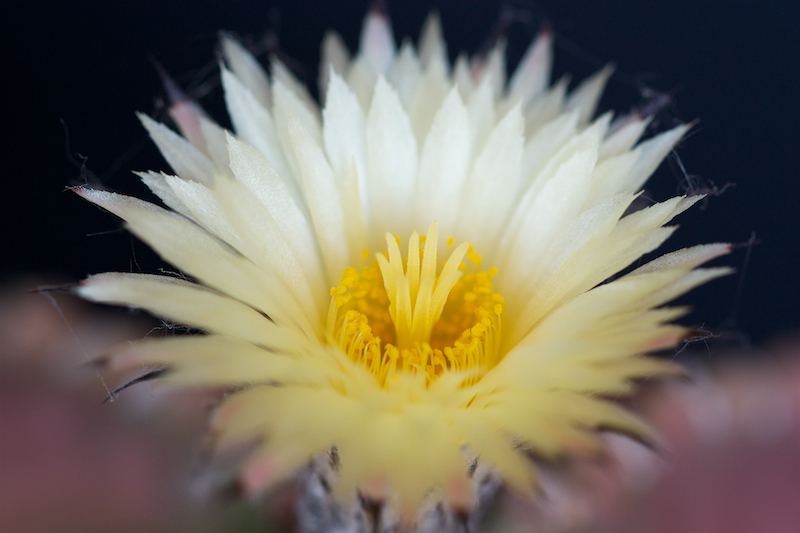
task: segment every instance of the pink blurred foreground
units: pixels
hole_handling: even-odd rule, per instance
[[[127,390],[114,402],[102,404],[106,391],[135,376],[102,375],[86,362],[118,343],[166,333],[154,319],[87,305],[70,296],[29,293],[42,282],[28,280],[0,290],[0,529],[4,532],[132,532],[231,531],[225,504],[201,472],[208,464],[204,432],[214,393],[165,395],[154,382],[142,383]],[[648,386],[635,405],[661,432],[663,451],[652,451],[622,436],[608,435],[611,453],[605,458],[546,469],[542,498],[536,503],[505,492],[486,523],[486,530],[499,532],[696,533],[795,533],[800,530],[800,342],[786,342],[747,362],[722,352],[711,357],[713,371],[696,373],[691,381]],[[291,531],[291,486],[268,498],[262,509],[283,529]]]

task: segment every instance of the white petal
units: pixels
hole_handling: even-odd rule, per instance
[[[435,63],[445,64],[448,62],[446,44],[443,38],[440,18],[438,13],[434,11],[429,14],[424,22],[418,46],[421,62],[423,69],[427,69],[430,64]]]
[[[370,197],[373,209],[372,214],[377,230],[376,238],[381,239],[386,230],[398,235],[409,235],[413,230],[408,211],[408,206],[412,205],[418,162],[417,145],[408,116],[404,110],[397,94],[383,78],[379,78],[367,119],[366,132]]]
[[[229,161],[228,157],[225,130],[208,118],[201,116],[199,119],[200,130],[204,138],[206,147],[205,152],[209,155],[215,166],[218,173],[227,174]]]
[[[168,163],[176,173],[183,178],[210,185],[213,183],[215,170],[214,164],[197,148],[166,126],[155,121],[146,115],[139,113],[138,117],[146,129]]]
[[[327,93],[328,79],[329,72],[331,68],[340,76],[345,77],[350,67],[350,54],[344,42],[339,34],[333,31],[328,31],[324,36],[321,49],[321,61],[319,69],[319,93],[323,99]]]
[[[205,138],[202,133],[200,127],[200,119],[204,118],[208,120],[205,113],[196,102],[188,99],[184,99],[171,104],[168,109],[169,115],[178,127],[181,135],[202,152],[208,155]]]
[[[402,43],[397,60],[393,64],[386,75],[386,79],[397,92],[403,105],[408,105],[419,80],[422,70],[419,58],[417,56],[413,46],[410,41],[406,40]]]
[[[395,54],[395,45],[392,30],[387,15],[374,9],[369,11],[364,21],[360,38],[359,55],[373,72],[385,75],[394,60]]]
[[[517,199],[522,158],[524,121],[519,106],[511,111],[492,131],[486,144],[477,159],[466,183],[457,234],[471,241],[474,248],[480,252],[491,249],[499,231],[510,214],[510,208]]]
[[[531,269],[520,279],[506,282],[506,288],[513,288],[512,292],[507,292],[506,304],[509,316],[522,316],[522,312],[529,302],[573,255],[591,241],[601,239],[609,235],[628,206],[635,197],[631,194],[622,194],[608,198],[596,207],[582,213],[567,226],[561,236],[541,259],[537,268]],[[526,330],[533,324],[523,321],[521,317],[513,323],[513,328]],[[504,278],[499,278],[498,288],[502,287]],[[585,267],[591,269],[591,264]]]
[[[549,196],[559,196],[558,184],[551,182],[558,173],[562,179],[571,180],[561,170],[562,166],[577,154],[583,152],[596,154],[611,115],[607,115],[597,120],[594,124],[579,135],[570,138],[566,144],[562,146],[526,188],[524,181],[522,192],[512,214],[505,233],[497,244],[498,256],[498,269],[500,264],[505,264],[507,258],[513,247],[512,243],[520,233],[523,221],[531,216],[538,197],[544,188],[549,185]],[[578,196],[566,200],[571,206],[575,202],[580,201],[582,206],[588,193],[589,183],[588,179],[579,186],[573,182],[576,187],[569,190]],[[565,122],[563,126],[568,127],[571,123]]]
[[[492,92],[491,80],[485,78],[474,91],[471,92],[468,102],[468,109],[470,124],[470,135],[473,157],[477,157],[477,154],[482,150],[487,139],[495,123],[495,101]]]
[[[357,97],[362,109],[368,109],[372,99],[374,87],[378,75],[368,66],[363,58],[357,57],[353,62],[348,72],[346,80],[348,85]]]
[[[189,217],[206,230],[227,244],[247,255],[249,248],[234,229],[211,189],[200,183],[184,180],[176,176],[164,175],[166,182],[181,202],[189,211]]]
[[[276,79],[272,86],[274,103],[273,116],[277,138],[292,174],[300,190],[302,183],[300,176],[300,169],[289,132],[288,127],[290,115],[300,121],[313,140],[317,145],[321,145],[321,129],[318,118],[313,110],[306,106],[303,101],[282,82]]]
[[[622,218],[608,237],[610,246],[602,252],[603,259],[598,260],[597,272],[592,275],[596,278],[603,276],[597,283],[628,266],[636,259],[653,250],[663,242],[676,228],[662,227],[673,218],[701,199],[701,197],[676,197],[628,215]]]
[[[657,291],[651,292],[647,297],[642,299],[641,305],[653,307],[658,306],[673,300],[695,288],[717,278],[728,275],[734,272],[734,269],[729,267],[718,267],[714,268],[699,268],[687,273],[679,279]]]
[[[533,100],[525,112],[526,122],[526,135],[530,136],[537,132],[541,127],[555,119],[561,114],[564,109],[564,101],[569,81],[568,77],[562,77],[551,89]]]
[[[335,73],[331,71],[325,108],[323,112],[323,138],[327,157],[333,171],[335,180],[341,186],[345,181],[354,159],[359,180],[358,187],[362,205],[365,209],[369,208],[368,200],[367,185],[368,174],[366,168],[365,117],[358,100],[342,78]]]
[[[274,85],[275,82],[280,82],[299,99],[301,100],[310,113],[312,113],[316,119],[319,119],[319,110],[316,102],[309,92],[305,85],[299,81],[279,58],[274,54],[270,56],[270,67]]]
[[[265,158],[251,147],[229,136],[228,142],[231,159],[231,168],[236,178],[248,188],[258,199],[271,216],[290,249],[292,254],[297,259],[316,299],[327,296],[325,277],[315,236],[308,217],[294,199],[284,183],[275,172]]]
[[[302,201],[296,176],[291,171],[285,155],[277,136],[273,119],[267,108],[263,107],[250,91],[246,88],[236,76],[226,69],[222,68],[221,75],[227,108],[235,130],[238,136],[257,150],[268,160],[275,171],[288,185],[296,201]]]
[[[629,178],[622,186],[622,190],[638,190],[643,185],[686,132],[690,129],[691,125],[681,125],[660,134],[640,144],[637,148],[641,151],[640,155],[629,174]]]
[[[344,218],[340,193],[337,187],[333,173],[322,151],[300,120],[295,117],[288,117],[288,130],[299,165],[302,178],[304,196],[307,202],[324,261],[327,278],[327,285],[331,286],[335,285],[350,260],[350,252],[344,226]]]
[[[275,221],[263,204],[239,181],[226,179],[218,179],[214,190],[224,212],[234,229],[247,245],[243,251],[248,258],[268,272],[274,272],[292,293],[311,323],[318,323],[322,316],[321,311],[327,303],[324,299],[326,292],[319,275],[309,281],[304,274],[304,270],[293,253],[289,244],[280,231]],[[313,286],[316,290],[312,292],[310,281],[315,282]]]
[[[180,200],[167,183],[166,178],[167,174],[151,171],[146,172],[134,172],[151,191],[158,196],[167,207],[187,217],[191,217],[191,212]]]
[[[516,343],[527,330],[528,326],[534,324],[553,309],[597,285],[609,277],[625,268],[638,258],[660,246],[672,233],[675,228],[661,227],[670,220],[700,199],[677,197],[636,212],[621,219],[609,234],[591,240],[573,254],[559,271],[527,302],[525,310],[518,315],[520,325],[524,325],[526,330],[522,331],[517,328],[510,334],[507,341]]]
[[[591,240],[610,234],[616,224],[636,196],[631,193],[622,193],[604,199],[600,204],[588,210],[583,211],[565,230],[561,238],[547,255],[542,266],[542,279],[545,279],[556,272],[575,252]]]
[[[572,91],[565,105],[565,111],[579,110],[579,124],[583,125],[587,123],[592,119],[603,91],[607,82],[614,70],[613,65],[608,65],[583,81],[576,89]]]
[[[628,275],[633,276],[661,270],[674,269],[683,269],[687,272],[707,262],[730,252],[733,247],[727,243],[716,243],[712,244],[700,245],[683,249],[663,255],[638,268]]]
[[[514,232],[508,246],[508,259],[502,262],[505,271],[503,280],[525,279],[525,272],[536,272],[546,257],[547,252],[561,234],[580,213],[587,194],[592,171],[596,162],[597,153],[596,148],[576,152],[562,164],[554,175],[544,186],[520,221],[519,229]],[[512,290],[509,286],[505,292]]]
[[[529,47],[511,78],[509,84],[509,94],[520,98],[524,109],[531,101],[545,90],[549,84],[552,65],[552,57],[553,35],[551,31],[545,30],[540,32],[536,39]]]
[[[269,80],[266,73],[258,61],[237,41],[229,35],[223,35],[221,41],[225,61],[230,69],[255,98],[264,109],[270,109],[272,105]]]
[[[492,89],[492,95],[494,100],[498,100],[505,86],[506,77],[505,62],[506,39],[500,38],[484,60],[479,77],[480,81],[488,80]]]
[[[577,112],[565,113],[541,128],[529,139],[524,148],[523,158],[524,186],[530,185],[537,177],[541,171],[559,150],[565,145],[567,141],[573,138],[577,132],[578,116]]]
[[[436,115],[422,149],[417,186],[417,228],[427,228],[434,220],[439,222],[440,238],[446,240],[452,233],[461,206],[463,185],[466,178],[470,159],[469,118],[456,89],[453,89]]]
[[[651,121],[651,117],[643,118],[638,118],[634,117],[618,127],[612,123],[608,137],[604,141],[600,150],[600,160],[629,151],[639,139]]]
[[[474,89],[474,85],[467,56],[465,53],[461,53],[456,59],[453,70],[453,83],[458,89],[462,100],[466,101],[470,101],[470,97]]]
[[[530,188],[534,194],[542,187],[559,166],[576,152],[587,149],[599,152],[599,147],[606,132],[612,115],[607,113],[596,120],[587,128],[579,134],[568,139],[552,157],[548,159],[546,164],[539,173],[531,178]],[[561,124],[562,129],[559,133],[563,136],[570,128],[573,120],[567,120]]]
[[[625,151],[620,154],[606,159],[599,162],[595,168],[592,178],[591,189],[586,201],[584,208],[587,209],[596,205],[605,198],[618,192],[627,190],[623,185],[628,178],[631,170],[640,155],[638,150],[633,152]]]
[[[406,106],[417,141],[421,144],[425,141],[437,112],[441,109],[451,87],[444,64],[437,62],[433,62],[425,69],[421,75],[410,100]]]
[[[361,181],[354,158],[352,158],[349,172],[348,172],[340,189],[344,228],[350,252],[350,265],[354,265],[358,258],[357,252],[367,250],[373,247],[374,243],[370,242],[367,228],[373,226],[367,219],[369,212],[364,208],[358,188]]]

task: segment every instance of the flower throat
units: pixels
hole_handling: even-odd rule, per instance
[[[455,247],[439,273],[437,258],[438,229],[434,222],[426,236],[420,237],[416,231],[409,238],[407,259],[403,262],[398,239],[390,234],[386,236],[388,253],[376,255],[373,264],[360,272],[351,266],[344,270],[340,284],[331,290],[331,301],[328,318],[328,331],[332,340],[340,346],[351,359],[369,369],[383,386],[390,376],[400,373],[424,373],[429,384],[447,370],[472,372],[469,380],[473,381],[497,363],[503,300],[502,296],[492,292],[491,277],[498,273],[495,268],[485,271],[479,271],[481,259],[466,242]],[[466,257],[475,267],[468,270],[462,260]],[[447,247],[454,245],[451,237]]]

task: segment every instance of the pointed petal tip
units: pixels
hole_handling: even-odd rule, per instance
[[[87,185],[76,185],[78,186],[68,187],[67,186],[67,190],[76,194],[77,194],[82,197],[85,197],[86,191],[87,189],[91,189],[92,188]]]
[[[98,189],[93,188],[87,185],[83,185],[69,189],[86,200],[103,207],[107,204],[111,197],[112,193]]]
[[[191,99],[187,95],[174,80],[166,69],[154,56],[150,55],[148,59],[156,71],[164,87],[169,103],[173,106],[179,103],[187,101]]]
[[[396,53],[396,47],[390,21],[385,6],[379,6],[383,2],[377,1],[370,10],[364,20],[360,38],[359,55],[365,59],[367,64],[376,73],[386,73],[394,60]]]
[[[369,14],[386,18],[388,18],[388,2],[385,0],[374,0],[369,8]]]
[[[136,111],[135,115],[143,126],[150,132],[150,128],[155,128],[160,123],[145,113],[140,111]]]

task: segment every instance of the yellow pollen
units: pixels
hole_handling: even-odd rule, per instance
[[[468,250],[467,255],[468,259],[470,260],[477,265],[480,265],[482,258],[479,254],[475,253],[471,245]]]
[[[454,237],[449,237],[447,241],[447,246],[453,246],[455,240]]]
[[[403,261],[397,236],[386,234],[387,253],[376,254],[372,265],[360,272],[350,266],[343,271],[341,284],[331,289],[331,303],[328,316],[328,337],[340,347],[350,359],[371,371],[383,387],[390,375],[402,373],[425,374],[428,385],[445,371],[470,371],[470,381],[476,380],[499,361],[500,326],[503,309],[503,296],[492,292],[491,277],[498,273],[495,267],[484,273],[477,269],[480,259],[467,242],[456,247],[441,267],[437,260],[438,229],[435,222],[429,229],[430,240],[414,232],[409,239],[407,256]],[[474,264],[468,270],[462,261],[465,256]],[[447,245],[452,246],[454,239],[450,238]]]

